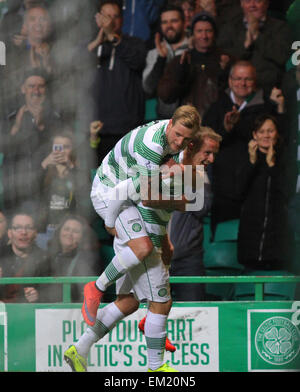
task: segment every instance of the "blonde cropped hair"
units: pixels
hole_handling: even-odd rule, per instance
[[[194,134],[195,133],[198,132],[200,128],[202,119],[198,111],[194,106],[190,105],[183,105],[179,107],[178,107],[174,113],[172,117],[172,123],[174,126],[176,122],[180,122],[181,124],[187,128],[192,130]]]

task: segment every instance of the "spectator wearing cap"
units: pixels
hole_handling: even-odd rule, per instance
[[[264,91],[268,96],[274,86],[279,87],[281,83],[285,70],[285,66],[286,62],[290,56],[292,40],[292,35],[290,27],[286,21],[273,18],[268,15],[269,0],[242,0],[240,2],[242,13],[229,23],[224,25],[220,30],[218,37],[217,44],[236,58],[251,61],[256,69],[258,86],[264,89]]]
[[[60,117],[58,113],[54,111],[48,98],[47,76],[40,70],[33,70],[26,73],[25,77],[20,89],[23,97],[23,102],[21,106],[12,112],[2,124],[2,136],[4,143],[3,177],[4,195],[4,204],[6,209],[13,210],[28,200],[32,202],[38,194],[39,184],[39,178],[37,174],[40,170],[41,162],[45,158],[51,138],[60,124]]]
[[[176,56],[168,65],[158,85],[158,95],[164,102],[169,103],[179,100],[179,105],[190,103],[196,107],[201,115],[207,110],[211,103],[216,101],[220,92],[226,87],[226,80],[228,71],[228,67],[231,60],[229,56],[218,48],[215,43],[217,31],[215,20],[208,12],[201,12],[195,16],[192,22],[192,35],[190,39],[190,48],[180,56]]]

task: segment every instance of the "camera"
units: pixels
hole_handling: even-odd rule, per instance
[[[63,151],[63,145],[61,144],[54,144],[53,147],[53,151],[59,151],[59,152]]]

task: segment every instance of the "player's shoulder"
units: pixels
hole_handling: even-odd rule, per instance
[[[168,121],[162,120],[160,121],[155,121],[145,124],[138,128],[133,132],[134,141],[133,146],[133,151],[137,160],[140,162],[144,160],[148,161],[149,160],[159,166],[161,162],[167,148],[166,129]]]
[[[167,144],[166,135],[166,128],[169,120],[156,120],[158,121],[153,121],[143,125],[139,127],[136,134],[137,140],[155,151],[165,148]]]

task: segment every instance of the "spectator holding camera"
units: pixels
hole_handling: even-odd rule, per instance
[[[42,171],[40,213],[40,224],[47,234],[47,240],[50,239],[53,232],[60,222],[62,217],[67,213],[78,213],[86,217],[88,209],[84,203],[89,200],[88,195],[89,184],[84,181],[88,176],[80,176],[79,182],[79,167],[76,156],[72,131],[66,128],[62,132],[58,133],[53,137],[51,151],[41,163]]]

